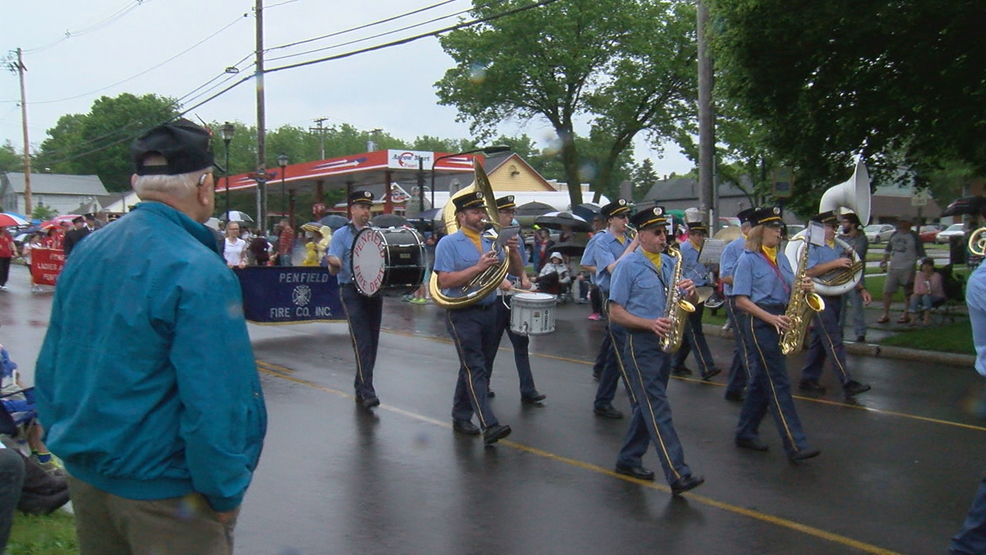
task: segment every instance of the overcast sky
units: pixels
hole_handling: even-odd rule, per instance
[[[149,93],[181,99],[186,109],[252,73],[256,42],[252,0],[37,0],[32,1],[0,0],[0,19],[5,23],[0,39],[0,57],[19,47],[24,50],[30,140],[35,149],[63,114],[87,113],[95,99],[127,92],[139,95]],[[284,125],[311,127],[316,118],[326,117],[325,126],[347,123],[364,130],[379,128],[397,138],[409,141],[422,134],[444,138],[469,137],[467,124],[455,122],[456,109],[438,105],[434,85],[453,64],[433,36],[404,45],[266,75],[266,121],[268,130]],[[267,69],[353,51],[454,25],[456,17],[426,22],[469,9],[467,0],[361,0],[265,0],[264,20]],[[256,123],[256,82],[249,80],[192,112],[203,120]],[[22,148],[19,82],[14,73],[0,73],[0,143],[11,141],[19,152]],[[638,137],[635,159],[651,158],[659,174],[686,173],[693,165],[671,144],[661,158]],[[508,136],[527,134],[543,148],[555,137],[544,121],[502,123],[500,131]],[[377,22],[437,4],[443,5],[385,24],[289,48],[276,47]],[[417,24],[422,26],[343,46],[339,44]],[[233,65],[243,71],[238,75],[224,74],[224,69]]]

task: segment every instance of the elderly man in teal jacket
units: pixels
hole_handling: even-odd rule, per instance
[[[82,555],[148,552],[174,554],[231,554],[232,533],[238,511],[259,459],[266,428],[266,410],[242,310],[239,281],[223,261],[211,232],[203,224],[213,213],[215,186],[208,131],[183,120],[153,128],[130,147],[137,170],[131,181],[137,194],[147,202],[78,245],[58,281],[48,331],[36,366],[36,393],[40,419],[46,428],[49,448],[63,460],[68,474]],[[78,325],[78,315],[86,315],[86,325]]]

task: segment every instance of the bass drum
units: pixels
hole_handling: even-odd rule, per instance
[[[416,230],[409,228],[384,228],[366,227],[357,233],[354,239],[351,260],[351,269],[354,285],[358,292],[366,297],[379,295],[390,296],[407,294],[418,288],[423,282],[426,270],[426,253],[423,239]]]

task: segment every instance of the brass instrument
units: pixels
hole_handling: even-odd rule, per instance
[[[696,307],[690,302],[682,298],[681,290],[677,285],[682,275],[682,257],[679,250],[668,245],[666,253],[675,260],[675,265],[672,280],[668,287],[665,310],[663,316],[672,321],[672,327],[668,334],[660,339],[659,345],[662,351],[670,354],[675,352],[680,348],[683,338],[685,328],[689,314],[695,311]]]
[[[853,261],[850,267],[835,269],[819,276],[813,278],[817,285],[834,287],[841,286],[847,283],[852,283],[854,287],[859,280],[855,274],[863,271],[865,264],[860,258],[853,248],[840,239],[836,239],[837,243],[841,244],[846,251],[847,256]]]
[[[825,307],[824,301],[818,294],[813,292],[809,293],[803,292],[800,287],[807,273],[808,245],[807,235],[793,239],[791,241],[805,241],[805,246],[801,250],[794,282],[785,316],[791,320],[791,328],[781,333],[779,341],[782,354],[788,355],[802,351],[808,327],[816,312],[821,312]]]
[[[429,291],[436,304],[445,308],[456,309],[468,307],[482,299],[499,287],[507,275],[510,262],[509,247],[504,247],[504,257],[501,263],[491,266],[471,280],[462,290],[463,296],[450,296],[443,293],[439,285],[437,273],[433,272],[429,283]],[[474,158],[475,183],[461,190],[450,199],[443,210],[442,217],[448,234],[458,232],[458,225],[453,198],[479,191],[483,194],[488,220],[493,229],[487,232],[487,236],[495,238],[500,227],[495,196],[487,175],[479,161]]]
[[[973,231],[970,235],[967,246],[969,251],[975,256],[980,257],[986,255],[986,227],[980,227]]]

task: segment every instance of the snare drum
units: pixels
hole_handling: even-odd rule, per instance
[[[512,296],[511,301],[511,315],[510,328],[514,333],[522,335],[537,335],[550,333],[555,331],[555,308],[558,300],[554,295],[543,293],[519,293]]]
[[[422,284],[426,269],[426,253],[423,239],[416,230],[409,228],[382,228],[366,227],[357,233],[354,239],[351,260],[352,282],[359,293],[366,296],[374,296],[379,294],[387,296],[400,295],[412,292]]]

